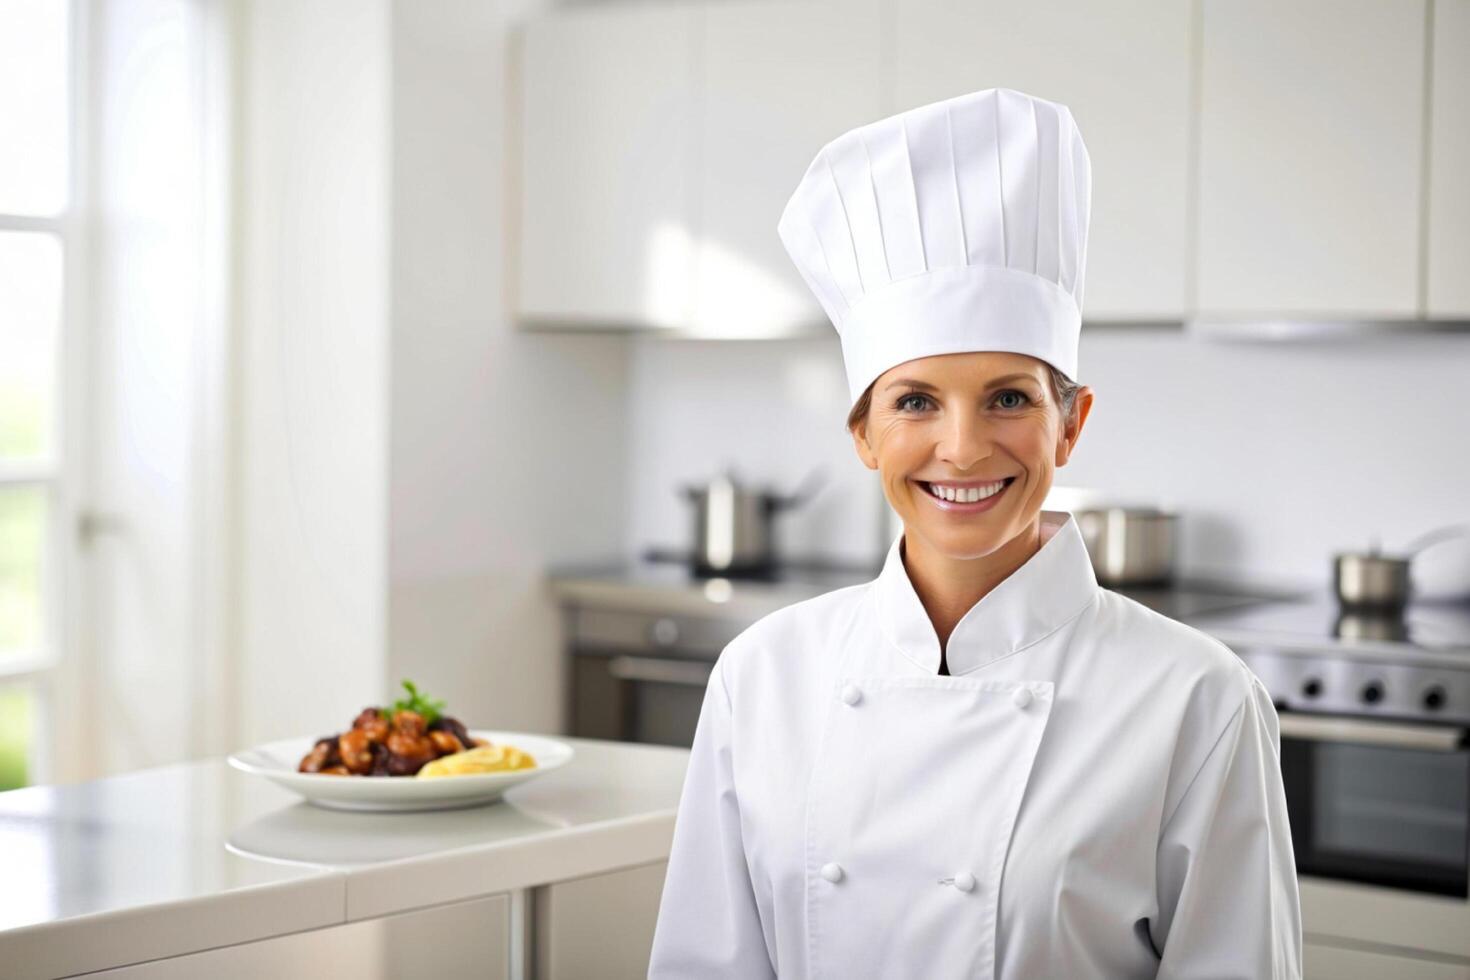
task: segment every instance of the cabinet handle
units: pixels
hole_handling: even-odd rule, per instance
[[[610,658],[607,671],[615,678],[621,680],[653,682],[703,688],[707,686],[713,664],[621,655]]]

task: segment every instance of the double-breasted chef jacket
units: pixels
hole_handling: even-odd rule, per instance
[[[797,603],[756,621],[721,652],[706,690],[680,804],[652,951],[649,978],[1197,978],[1255,980],[1301,976],[1301,931],[1297,882],[1280,770],[1278,716],[1262,684],[1223,643],[1098,585],[1076,522],[1067,512],[1042,511],[1042,547],[961,617],[948,642],[943,676],[937,634],[906,572],[898,535],[877,579]]]

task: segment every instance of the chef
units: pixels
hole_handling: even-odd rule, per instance
[[[652,978],[1279,978],[1302,976],[1299,900],[1279,760],[1278,718],[1264,687],[1222,643],[1098,585],[1073,516],[1041,508],[1056,472],[1074,451],[1094,395],[1075,381],[1091,190],[1090,159],[1067,107],[1007,89],[989,89],[913,109],[845,133],[820,150],[777,223],[782,242],[839,333],[851,401],[849,428],[858,454],[904,522],[877,579],[785,607],[750,626],[722,651],[707,685],[678,813],[648,974]]]

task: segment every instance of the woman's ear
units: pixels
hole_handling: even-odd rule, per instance
[[[861,423],[849,429],[855,448],[860,459],[867,468],[874,470],[879,469],[876,455],[868,441],[866,433],[867,427],[866,418]]]
[[[1060,468],[1066,464],[1074,450],[1093,403],[1094,395],[1093,390],[1088,386],[1082,386],[1075,395],[1072,415],[1060,435],[1058,442],[1055,465]]]

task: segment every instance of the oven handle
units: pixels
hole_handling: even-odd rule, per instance
[[[1404,748],[1444,752],[1461,751],[1467,743],[1467,729],[1457,726],[1438,726],[1402,722],[1371,720],[1282,712],[1278,714],[1281,737],[1323,742],[1342,742],[1371,746]]]
[[[621,680],[663,683],[702,688],[707,687],[714,664],[670,659],[620,655],[610,658],[607,671],[615,678]]]

